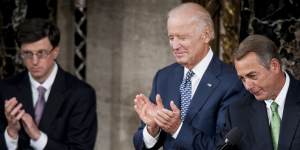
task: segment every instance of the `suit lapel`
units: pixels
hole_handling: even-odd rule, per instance
[[[42,130],[45,130],[50,129],[51,123],[55,118],[61,107],[64,102],[65,98],[64,97],[64,93],[66,89],[65,80],[65,74],[63,70],[59,67],[56,77],[53,84],[46,104],[44,110],[39,126]]]
[[[214,56],[209,65],[200,82],[193,97],[189,108],[188,113],[186,117],[186,121],[191,121],[196,114],[204,105],[207,102],[208,98],[217,86],[218,86],[219,80],[217,77],[219,74],[221,70],[221,65],[219,61],[217,60],[216,60],[215,56]]]
[[[263,149],[269,150],[273,149],[272,139],[270,130],[268,118],[267,114],[266,105],[264,101],[259,101],[255,100],[252,104],[252,108],[251,106],[250,111],[251,112],[249,117],[251,126],[255,140],[255,147]]]
[[[24,109],[26,113],[30,114],[32,117],[33,118],[35,117],[34,112],[33,102],[31,86],[29,78],[28,73],[29,72],[25,71],[20,75],[20,79],[16,79],[18,80],[16,86],[16,91],[13,91],[13,96],[16,96],[17,100],[21,103],[22,103]],[[22,127],[20,132],[19,135],[19,140],[18,145],[23,148],[24,146],[25,150],[28,146],[30,142],[30,138],[29,137],[25,131],[23,127]]]
[[[297,81],[290,76],[290,85],[286,98],[283,115],[281,123],[280,135],[279,140],[279,149],[289,149],[290,147],[298,126],[299,126],[300,110],[300,100],[299,102],[300,97],[297,90],[299,90],[300,88],[298,85],[298,81]]]
[[[180,109],[181,109],[181,104],[180,100],[181,98],[179,88],[181,83],[183,79],[184,69],[185,68],[180,65],[178,65],[175,69],[173,75],[170,76],[168,83],[168,96],[170,99],[163,101],[168,103],[164,103],[164,106],[167,106],[168,109],[170,109],[170,105],[169,103],[172,99],[173,100],[176,106]]]
[[[20,97],[16,99],[22,103],[25,110],[28,113],[34,118],[35,117],[34,112],[33,102],[31,86],[28,74],[27,72],[24,72],[22,76],[22,78],[18,86],[18,90],[17,92],[19,96]]]

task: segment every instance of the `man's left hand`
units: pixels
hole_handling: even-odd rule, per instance
[[[171,101],[170,104],[172,111],[164,108],[158,109],[157,112],[155,119],[156,123],[160,126],[161,129],[168,133],[173,134],[176,132],[179,127],[181,123],[180,115],[180,111],[176,105],[175,105],[173,101]],[[161,99],[157,99],[156,102],[158,106],[163,106],[162,101]]]
[[[41,133],[33,119],[30,115],[31,114],[25,113],[22,118],[22,124],[26,132],[30,137],[31,139],[35,140],[35,141],[39,139],[41,135]]]

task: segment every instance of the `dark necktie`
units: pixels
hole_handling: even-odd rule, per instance
[[[38,99],[35,106],[35,120],[37,124],[38,125],[42,116],[45,104],[45,95],[46,89],[44,87],[40,86],[37,88],[38,92]]]
[[[191,79],[194,74],[194,72],[190,70],[189,70],[186,75],[185,79],[183,81],[180,86],[181,102],[181,120],[183,121],[187,113],[192,97],[192,86]]]

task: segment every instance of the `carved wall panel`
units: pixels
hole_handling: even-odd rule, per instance
[[[247,35],[252,34],[262,34],[267,36],[277,43],[279,49],[278,53],[281,55],[284,66],[289,72],[293,74],[299,79],[300,77],[300,13],[300,2],[297,0],[263,0],[265,1],[257,0],[243,0],[241,7],[241,21],[240,40],[244,39]]]

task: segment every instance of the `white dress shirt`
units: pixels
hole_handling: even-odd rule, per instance
[[[48,78],[42,83],[37,82],[32,76],[29,72],[29,79],[30,79],[33,102],[34,106],[36,105],[38,97],[38,92],[37,88],[40,86],[42,86],[46,89],[45,96],[45,102],[47,102],[50,92],[52,86],[54,82],[55,78],[57,74],[58,68],[57,64],[54,64],[53,70],[52,71]],[[34,149],[39,150],[43,150],[45,147],[47,143],[48,139],[47,135],[41,131],[41,136],[35,142],[32,138],[30,141],[30,144]],[[12,139],[8,134],[6,128],[5,133],[5,138],[7,146],[9,150],[15,150],[17,149],[18,137],[16,139]]]
[[[278,113],[282,121],[283,112],[284,110],[285,100],[286,102],[286,97],[288,90],[290,82],[290,80],[289,76],[285,71],[285,81],[284,85],[281,90],[277,97],[276,96],[274,103],[275,101],[278,105]],[[274,101],[272,100],[265,100],[267,111],[269,121],[269,125],[271,123],[272,117],[271,104]]]
[[[207,54],[192,70],[195,74],[194,75],[191,79],[192,87],[192,98],[204,74],[207,69],[209,64],[211,61],[213,57],[213,53],[211,49],[212,48],[210,48]],[[147,126],[145,126],[145,127],[143,130],[143,138],[145,145],[148,148],[152,148],[157,142],[159,137],[160,131],[156,137],[152,137],[147,130]],[[180,126],[172,136],[175,140],[176,139],[182,126],[183,122],[181,122]],[[189,70],[188,68],[184,68],[184,75],[182,80],[184,80],[186,75]]]

